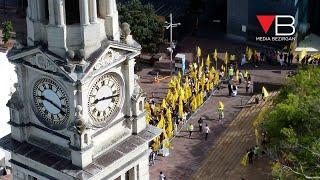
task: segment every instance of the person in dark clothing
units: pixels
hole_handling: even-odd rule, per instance
[[[229,96],[233,95],[232,94],[232,86],[231,79],[229,79],[228,82],[228,86]]]
[[[290,66],[292,64],[293,58],[293,54],[291,52],[288,57],[288,65]]]
[[[284,63],[287,64],[288,64],[288,54],[286,52],[284,55]]]
[[[202,132],[203,121],[201,117],[198,121],[199,128],[199,132]]]
[[[253,164],[253,159],[254,153],[252,148],[251,148],[248,153],[248,156],[249,164]]]

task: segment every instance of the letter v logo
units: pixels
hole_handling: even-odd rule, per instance
[[[257,15],[257,20],[258,18],[259,22],[263,29],[266,35],[275,18],[275,15]]]

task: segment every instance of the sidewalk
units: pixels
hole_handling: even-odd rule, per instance
[[[265,179],[272,179],[268,165],[267,159],[261,161],[261,155],[259,158],[260,160],[255,160],[253,165],[248,165],[245,167],[240,164],[241,160],[248,149],[255,145],[255,138],[254,129],[252,125],[255,118],[263,107],[271,105],[273,98],[278,94],[272,91],[266,101],[261,101],[258,105],[254,104],[251,108],[244,108],[237,116],[233,121],[225,132],[220,137],[217,142],[207,154],[207,158],[203,161],[201,167],[197,171],[190,179],[198,180],[199,179],[203,180],[220,179],[240,179],[242,178],[255,180],[256,179],[264,180]],[[249,101],[254,103],[254,97]]]
[[[157,157],[156,164],[150,167],[150,179],[157,179],[160,171],[164,172],[168,179],[175,179],[179,180],[188,179],[200,166],[202,161],[206,159],[206,154],[212,146],[216,143],[217,139],[226,129],[241,109],[233,107],[234,106],[240,105],[241,99],[243,103],[247,103],[251,96],[246,95],[244,85],[239,86],[238,95],[237,97],[228,97],[228,90],[225,84],[221,88],[215,95],[211,96],[198,112],[191,117],[189,121],[193,124],[195,128],[190,139],[188,137],[189,134],[184,127],[177,137],[172,140],[172,147],[170,150],[170,155],[167,157]],[[204,133],[199,132],[197,120],[201,117],[205,119],[203,125],[208,124],[211,131],[207,141],[204,140]],[[217,109],[219,100],[223,102],[225,106],[225,118],[220,123],[218,119]]]

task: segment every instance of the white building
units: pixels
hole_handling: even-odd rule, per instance
[[[0,146],[11,152],[11,162],[14,179],[111,179],[124,180],[149,179],[148,155],[148,142],[161,133],[160,129],[146,125],[143,93],[134,78],[134,71],[135,57],[140,54],[140,45],[133,40],[127,25],[121,31],[118,21],[118,14],[115,0],[28,0],[27,16],[28,46],[16,45],[7,55],[10,62],[15,64],[18,81],[15,85],[16,90],[7,104],[10,109],[10,118],[11,134],[0,139]]]

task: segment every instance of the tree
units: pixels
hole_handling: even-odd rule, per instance
[[[134,38],[142,45],[143,51],[150,52],[157,52],[159,44],[163,42],[164,34],[164,21],[159,18],[155,13],[153,6],[149,4],[143,6],[139,0],[131,0],[128,2],[123,4],[119,3],[118,7],[119,13],[119,18],[122,23],[125,22],[130,24],[132,33]]]
[[[270,140],[269,148],[273,149],[274,155],[277,159],[277,162],[273,164],[273,174],[282,179],[290,178],[299,179],[320,179],[320,130],[319,132],[320,123],[320,69],[313,68],[311,69],[301,70],[296,76],[289,80],[288,84],[282,89],[278,98],[277,103],[273,110],[268,114],[266,122],[264,126]]]
[[[2,30],[3,38],[2,36],[3,41],[5,44],[10,40],[11,36],[11,32],[13,31],[13,27],[11,21],[6,21],[2,23]]]

